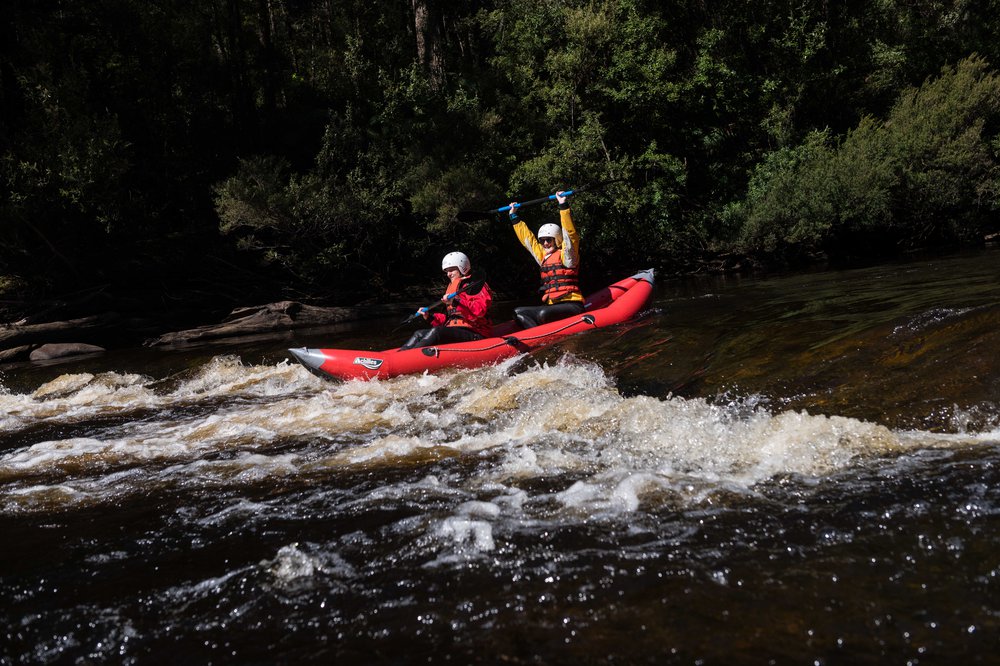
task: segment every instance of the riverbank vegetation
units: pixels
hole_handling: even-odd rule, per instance
[[[433,284],[440,254],[461,247],[502,292],[524,297],[537,277],[504,221],[456,222],[459,209],[484,209],[610,178],[621,180],[572,202],[585,244],[587,279],[595,284],[650,265],[668,274],[749,266],[793,266],[809,261],[891,256],[915,248],[979,243],[998,228],[1000,125],[1000,16],[987,1],[716,2],[620,0],[492,0],[481,4],[441,0],[331,2],[324,0],[210,0],[201,3],[95,0],[85,3],[15,0],[8,7],[0,53],[0,175],[5,193],[0,204],[0,281],[7,300],[96,292],[159,309],[247,304],[282,297],[351,302],[402,295],[408,286]],[[523,214],[534,224],[554,212],[541,206]]]

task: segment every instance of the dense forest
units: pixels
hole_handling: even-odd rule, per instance
[[[619,179],[572,200],[584,246],[585,278],[596,285],[638,268],[655,267],[666,274],[890,256],[920,248],[980,244],[998,229],[1000,130],[1000,3],[987,0],[706,1],[654,0],[202,0],[11,0],[5,4],[0,48],[0,296],[7,304],[96,291],[152,307],[249,304],[279,297],[345,303],[392,298],[438,284],[440,255],[462,248],[503,295],[529,295],[537,274],[504,220],[456,221],[461,209],[481,210],[596,182]],[[555,205],[523,210],[531,224],[555,220]]]

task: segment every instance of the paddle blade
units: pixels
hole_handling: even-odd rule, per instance
[[[414,314],[407,317],[403,320],[390,332],[394,332],[393,333],[417,320],[420,316],[418,314]]]

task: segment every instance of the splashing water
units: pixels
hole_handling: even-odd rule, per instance
[[[160,379],[130,370],[76,368],[26,389],[0,388],[0,526],[7,544],[0,553],[0,591],[4,599],[0,663],[183,661],[389,663],[450,660],[526,663],[781,663],[985,661],[997,630],[1000,536],[1000,369],[996,368],[998,261],[943,268],[939,283],[905,269],[800,277],[741,286],[737,297],[713,284],[713,295],[661,296],[650,315],[626,327],[579,336],[540,353],[478,370],[326,384],[294,363],[221,355]]]

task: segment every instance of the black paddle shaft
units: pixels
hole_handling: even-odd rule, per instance
[[[460,294],[473,290],[473,294],[481,288],[485,282],[484,280],[477,280],[469,283],[458,289],[455,293]],[[410,315],[399,324],[393,331],[393,332],[414,321],[422,316],[419,311]],[[424,308],[428,311],[431,311],[445,305],[444,301],[438,300]]]
[[[465,222],[488,219],[499,213],[508,212],[512,206],[508,205],[486,211],[459,211],[456,218],[461,222]],[[563,191],[564,196],[570,196],[577,193],[585,191],[599,189],[612,183],[624,180],[622,177],[614,179],[588,184],[581,187]],[[542,203],[556,199],[556,194],[522,202],[516,202],[518,207],[530,206]]]

